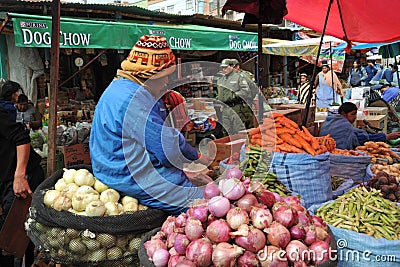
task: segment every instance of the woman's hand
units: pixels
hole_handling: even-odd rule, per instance
[[[400,132],[391,132],[393,133],[386,134],[386,140],[394,140],[400,138]]]

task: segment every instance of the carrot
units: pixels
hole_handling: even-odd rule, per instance
[[[295,130],[294,130],[290,128],[276,128],[276,135],[285,134],[283,133],[288,133],[292,135],[295,134]]]
[[[302,145],[295,139],[289,134],[287,133],[285,133],[278,136],[285,142],[289,144],[297,147],[298,148],[302,148]]]
[[[284,142],[284,141],[278,137],[276,139],[276,143],[277,145],[285,143]]]
[[[259,134],[260,133],[260,129],[258,126],[257,128],[253,128],[248,130],[248,134],[251,135]]]
[[[297,129],[296,134],[300,136],[306,141],[309,143],[311,142],[312,138],[302,131],[298,130]]]
[[[275,140],[276,136],[276,132],[273,130],[269,130],[271,131],[267,131],[261,134],[263,135],[260,136],[265,137],[274,138]]]
[[[262,144],[262,140],[259,138],[255,138],[257,139],[252,139],[251,142],[253,144],[259,145],[261,148]]]
[[[251,138],[258,139],[256,138],[261,138],[262,137],[261,133],[259,133],[251,135]]]
[[[304,153],[304,150],[298,148],[289,144],[285,143],[283,144],[275,146],[279,149],[279,150],[290,153]]]
[[[276,142],[276,138],[275,136],[263,135],[261,138],[263,142]]]
[[[314,156],[316,152],[315,151],[310,144],[299,135],[296,135],[292,137],[294,138],[301,144],[303,149],[308,153]]]
[[[319,149],[321,145],[319,144],[321,143],[319,143],[317,138],[313,137],[311,141],[311,147],[315,150]]]
[[[300,128],[299,127],[295,122],[286,117],[283,116],[276,119],[279,120],[285,123],[285,124],[290,126],[296,129]]]
[[[271,115],[271,117],[275,119],[279,117],[284,117],[284,115],[276,112],[272,112]]]
[[[310,137],[314,137],[305,126],[302,126],[303,132]]]

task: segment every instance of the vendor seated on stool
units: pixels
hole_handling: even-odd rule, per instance
[[[353,123],[354,123],[357,117],[357,106],[353,103],[349,102],[345,102],[340,106],[338,110],[338,114],[330,112],[329,113],[322,127],[320,132],[320,136],[325,136],[329,134],[335,139],[336,143],[336,147],[340,149],[347,149],[351,150],[363,144],[368,141],[378,142],[380,141],[385,142],[388,140],[392,140],[400,138],[400,132],[395,132],[388,134],[383,133],[371,134],[366,133],[364,130],[353,127]]]

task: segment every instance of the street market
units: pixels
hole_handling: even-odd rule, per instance
[[[0,267],[157,266],[324,266],[355,267],[368,266],[391,267],[400,265],[400,73],[398,67],[400,56],[400,21],[390,16],[362,31],[352,14],[366,0],[319,0],[299,2],[295,0],[251,1],[227,0],[219,8],[223,16],[233,11],[245,13],[241,23],[204,16],[180,16],[120,5],[75,4],[61,1],[25,2],[6,0],[0,7],[0,158],[3,162],[0,168]],[[374,4],[376,12],[400,7],[398,3],[387,0]],[[367,13],[358,19],[367,27],[372,14]],[[394,25],[386,30],[381,25]]]

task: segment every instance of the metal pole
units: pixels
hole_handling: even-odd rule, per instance
[[[328,20],[330,12],[331,7],[334,0],[330,0],[329,3],[326,16],[322,33],[320,42],[316,59],[316,62],[313,69],[313,73],[310,85],[310,89],[307,98],[305,110],[305,114],[301,125],[305,126],[307,125],[307,121],[309,110],[309,109],[311,102],[314,85],[314,83],[316,75],[316,68],[318,64],[319,56],[321,49],[323,41],[323,37],[324,37]]]
[[[52,31],[50,56],[50,83],[49,106],[49,113],[48,136],[48,147],[47,172],[47,178],[56,171],[56,139],[57,117],[57,98],[58,90],[59,56],[60,34],[60,0],[53,0],[52,5]]]
[[[264,62],[262,56],[262,36],[263,38],[262,31],[262,23],[259,22],[258,25],[258,82],[258,86],[259,90],[258,95],[258,122],[260,125],[263,124],[263,115],[264,111],[263,104],[263,96],[262,91],[263,85],[262,87],[263,69],[263,64]]]
[[[330,48],[330,63],[331,75],[332,87],[333,93],[332,91],[333,97],[333,102],[335,102],[335,95],[334,80],[333,68],[332,55],[332,44],[333,43],[329,42]]]

